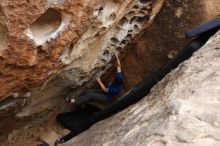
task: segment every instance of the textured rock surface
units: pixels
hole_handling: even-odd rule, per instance
[[[164,0],[158,0],[154,1],[148,0],[141,1],[137,0],[128,0],[124,1],[116,0],[94,0],[90,1],[86,0],[67,1],[63,0],[59,1],[46,1],[42,0],[28,1],[24,0],[14,1],[6,0],[0,2],[0,14],[1,22],[0,26],[1,48],[0,52],[1,60],[0,71],[1,69],[0,85],[5,85],[0,87],[0,98],[4,99],[11,96],[20,100],[13,105],[25,106],[27,101],[30,107],[47,99],[54,96],[66,87],[75,87],[80,86],[96,75],[102,73],[99,71],[109,67],[113,51],[123,49],[132,38],[141,32],[145,28],[151,24],[154,18],[162,6]],[[39,97],[45,92],[41,89],[45,89],[46,94],[51,95],[39,100]],[[49,82],[53,80],[56,76],[56,80],[52,84],[51,88]],[[23,116],[29,115],[29,112],[18,115]],[[31,96],[31,102],[25,99]],[[52,89],[54,93],[49,93]]]
[[[204,47],[193,55],[193,57],[183,63],[169,74],[152,89],[151,93],[138,103],[119,113],[105,120],[98,123],[85,132],[63,145],[66,146],[70,146],[74,145],[81,146],[94,145],[98,146],[127,145],[166,146],[164,145],[175,146],[179,145],[198,146],[216,146],[220,145],[220,72],[220,31],[214,37],[210,39]]]
[[[116,50],[120,51],[126,46],[128,42],[152,23],[154,18],[163,4],[164,0],[128,0],[124,1],[116,0],[76,0],[72,1],[66,0],[35,0],[31,1],[23,0],[5,0],[0,2],[0,69],[0,116],[1,120],[0,129],[0,133],[7,130],[10,127],[5,128],[15,116],[20,117],[28,116],[50,110],[61,103],[64,98],[57,98],[60,94],[64,94],[63,90],[67,87],[75,88],[80,86],[87,82],[97,74],[103,74],[100,71],[110,66],[112,53]],[[9,112],[11,116],[7,116]]]
[[[143,0],[139,1],[133,0],[55,0],[1,0],[0,5],[0,96],[1,100],[0,104],[0,145],[36,145],[32,143],[40,135],[39,124],[47,130],[55,125],[55,120],[56,113],[61,111],[60,107],[68,106],[64,103],[63,98],[68,90],[61,91],[66,87],[76,88],[78,85],[81,91],[83,83],[89,81],[95,74],[99,74],[101,70],[109,67],[111,63],[111,56],[114,49],[123,52],[125,45],[130,49],[122,62],[125,75],[126,90],[142,79],[144,75],[150,73],[168,61],[167,55],[171,51],[177,51],[185,45],[187,41],[183,35],[186,30],[203,22],[216,17],[220,11],[218,6],[220,1],[216,0],[167,0],[155,23],[140,37],[135,37],[141,30],[150,25],[163,3],[163,0]],[[142,19],[137,19],[143,17],[146,21],[143,26]]]
[[[1,87],[0,98],[4,98],[10,95],[19,96],[19,92],[23,91],[24,92],[30,90],[30,87],[37,86],[37,84],[44,80],[53,74],[53,70],[57,69],[62,64],[59,58],[63,53],[67,46],[67,44],[80,37],[81,33],[76,32],[80,31],[82,26],[87,28],[88,22],[92,12],[102,6],[98,0],[94,0],[89,3],[86,1],[75,1],[71,2],[63,1],[59,1],[59,4],[55,1],[34,0],[36,1],[18,0],[14,1],[8,0],[0,1],[0,15],[1,20],[1,37],[5,39],[1,40],[1,51],[1,72],[0,85],[7,84]]]
[[[185,37],[185,32],[194,27],[206,21],[216,18],[220,13],[220,8],[217,6],[220,5],[220,1],[212,0],[166,0],[164,5],[154,22],[145,32],[141,37],[141,38],[134,42],[130,45],[125,57],[122,62],[122,64],[125,76],[125,90],[129,90],[133,86],[143,79],[143,77],[151,73],[166,63],[169,59],[169,54],[174,54],[186,45],[190,40]]]

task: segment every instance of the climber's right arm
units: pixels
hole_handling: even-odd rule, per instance
[[[115,53],[115,55],[117,63],[117,72],[121,72],[122,71],[121,67],[121,63],[117,53]]]

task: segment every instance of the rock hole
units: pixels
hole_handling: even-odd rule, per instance
[[[150,1],[148,0],[141,0],[139,1],[143,4],[146,4]]]
[[[122,44],[126,45],[128,43],[126,42],[128,41],[124,40],[123,39]]]
[[[14,96],[11,96],[7,97],[7,98],[2,100],[1,102],[0,100],[0,110],[4,109],[15,104],[15,99],[12,97]]]
[[[111,38],[111,41],[114,43],[118,43],[119,42],[118,39],[114,38]]]
[[[119,23],[121,27],[122,26],[127,23],[128,23],[128,19],[125,17],[123,17],[120,21]]]
[[[127,14],[130,15],[134,15],[135,13],[135,11],[131,11]]]
[[[54,36],[52,35],[56,35],[57,31],[60,26],[62,22],[62,17],[61,13],[54,9],[50,8],[48,10],[35,21],[31,24],[27,31],[27,35],[32,39],[34,40],[37,45],[40,45],[44,43],[48,40]]]
[[[117,45],[113,44],[109,45],[112,46],[113,46],[113,47]]]
[[[135,16],[133,17],[132,17],[129,23],[131,24],[138,19],[137,18],[136,16]]]
[[[139,7],[140,6],[136,5],[132,7],[135,9],[139,9]]]
[[[135,15],[135,11],[130,11],[126,16],[130,18],[134,16]]]
[[[69,53],[71,53],[73,49],[73,43],[71,43],[69,49]]]
[[[134,31],[137,32],[139,31],[139,29],[138,25],[135,24],[134,27]]]
[[[104,58],[100,59],[104,62],[106,62],[106,58]]]
[[[44,49],[42,45],[36,47],[37,51],[37,54],[39,54],[43,56],[48,57],[47,51],[45,50]]]
[[[149,10],[145,7],[140,9],[142,10],[140,11],[147,11]]]
[[[119,52],[123,49],[121,47],[117,47],[116,50],[118,52]]]
[[[128,41],[131,39],[132,38],[130,38],[126,36],[124,39]]]
[[[141,11],[147,14],[150,14],[151,10],[152,9],[142,8]]]
[[[103,53],[103,56],[108,56],[109,55],[109,51],[107,50],[106,49]]]
[[[106,27],[102,27],[100,31],[105,31],[106,29]]]
[[[126,40],[130,40],[132,38],[132,34],[128,34],[125,38]]]
[[[98,36],[104,34],[107,28],[106,27],[102,27],[98,33],[97,32],[95,36]]]
[[[39,50],[43,50],[43,46],[41,45],[36,48]]]
[[[110,14],[110,15],[108,19],[112,21],[114,21],[116,17],[116,15],[117,14],[114,13]]]
[[[145,12],[141,11],[138,13],[138,16],[143,17],[146,15]]]
[[[144,17],[141,17],[136,20],[137,23],[142,24],[147,20],[150,18],[147,16]]]
[[[8,31],[6,25],[3,23],[6,21],[5,16],[2,9],[0,7],[0,50],[5,50],[7,48],[8,44]]]

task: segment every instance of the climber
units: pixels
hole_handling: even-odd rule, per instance
[[[71,103],[73,103],[77,106],[78,106],[89,101],[93,101],[105,103],[108,103],[112,101],[114,96],[120,92],[123,84],[123,76],[121,68],[121,64],[118,56],[116,52],[115,55],[117,63],[117,72],[113,82],[111,80],[106,87],[101,81],[100,77],[97,77],[96,80],[99,84],[102,90],[103,91],[88,91],[82,94],[75,99],[70,99]],[[56,141],[56,145],[61,144],[69,140],[73,137],[74,137],[76,132],[74,131],[66,135],[61,137]],[[58,118],[60,118],[59,116],[58,114]]]
[[[101,88],[103,90],[101,91],[94,90],[88,91],[87,91],[81,94],[81,95],[74,99],[71,99],[71,103],[73,103],[78,106],[89,101],[94,101],[104,103],[108,103],[112,101],[113,97],[114,96],[120,92],[122,87],[123,81],[123,77],[121,69],[121,64],[117,53],[115,53],[115,55],[117,63],[117,71],[116,75],[114,79],[114,82],[110,81],[107,85],[107,86],[104,85],[101,80],[99,76],[96,79],[96,80]]]

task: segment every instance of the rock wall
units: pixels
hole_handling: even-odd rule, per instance
[[[142,79],[147,74],[151,73],[169,60],[180,49],[188,42],[183,35],[185,31],[203,22],[218,16],[220,11],[218,6],[220,3],[218,0],[166,0],[163,8],[152,26],[151,24],[164,2],[163,0],[128,0],[124,1],[118,0],[76,0],[72,1],[68,0],[3,0],[0,4],[0,96],[1,100],[0,105],[0,145],[35,145],[32,140],[36,140],[42,130],[56,126],[55,119],[56,114],[68,106],[64,102],[63,98],[69,90],[75,91],[84,89],[84,85],[90,85],[91,80],[95,75],[104,73],[107,68],[111,66],[113,61],[111,59],[112,54],[115,49],[126,56],[122,61],[123,69],[125,76],[125,91]],[[148,27],[143,35],[141,31]],[[104,74],[108,78],[112,75]],[[151,106],[158,102],[154,101]],[[8,132],[12,133],[7,137]],[[109,71],[110,74],[115,72]]]
[[[55,69],[61,65],[59,58],[65,49],[66,45],[73,40],[79,38],[81,34],[77,34],[77,30],[79,30],[83,23],[87,23],[92,12],[96,9],[100,7],[100,2],[95,0],[90,2],[89,4],[85,1],[76,1],[72,2],[58,1],[28,1],[24,0],[14,1],[6,0],[0,2],[1,9],[1,19],[4,24],[1,24],[1,37],[6,38],[1,41],[1,44],[5,46],[1,48],[1,77],[0,81],[1,85],[0,97],[3,99],[10,95],[17,96],[23,96],[18,93],[27,91],[32,87],[49,77],[53,73],[48,71]],[[83,9],[87,11],[80,11]],[[75,13],[79,11],[81,13]]]
[[[127,91],[136,84],[140,81],[147,75],[151,74],[160,67],[167,63],[174,55],[188,43],[189,43],[190,39],[187,39],[184,34],[190,29],[195,27],[202,23],[216,18],[220,13],[220,8],[217,6],[220,5],[220,1],[212,0],[207,1],[205,0],[192,0],[188,1],[182,0],[179,1],[175,0],[166,0],[164,5],[154,22],[144,33],[141,37],[134,41],[128,46],[126,54],[122,61],[122,65],[125,76],[125,91]]]
[[[113,51],[117,49],[122,49],[127,43],[131,39],[150,24],[162,5],[163,0],[152,1],[148,0],[142,1],[129,0],[122,2],[123,1],[94,0],[89,2],[87,1],[48,1],[12,1],[9,0],[0,2],[1,10],[0,8],[1,22],[1,78],[1,84],[7,83],[7,85],[1,87],[0,97],[3,99],[10,95],[15,96],[24,96],[25,92],[30,92],[31,88],[39,86],[43,82],[45,87],[49,81],[62,72],[62,78],[58,83],[67,86],[77,86],[88,80],[90,76],[94,75],[95,69],[102,67],[109,62]]]
[[[163,4],[164,0],[128,0],[124,1],[118,0],[76,0],[72,1],[68,0],[5,0],[0,2],[0,60],[0,118],[3,119],[0,123],[0,133],[10,131],[9,129],[17,126],[21,124],[28,124],[23,121],[25,117],[40,113],[42,116],[47,111],[51,111],[64,100],[59,96],[67,93],[66,88],[80,88],[86,83],[88,84],[95,75],[102,74],[107,68],[111,66],[111,59],[114,51],[120,51],[138,34],[151,24],[159,11]],[[9,127],[14,119],[17,123]]]
[[[139,102],[125,110],[113,116],[94,125],[87,131],[81,134],[65,144],[63,146],[70,146],[74,145],[81,146],[87,146],[91,145],[102,146],[120,146],[130,145],[141,146],[163,146],[167,145],[172,146],[199,146],[215,146],[220,145],[220,75],[220,30],[216,35],[211,38],[204,47],[194,54],[193,57],[183,63],[169,74],[152,89],[151,93]]]

